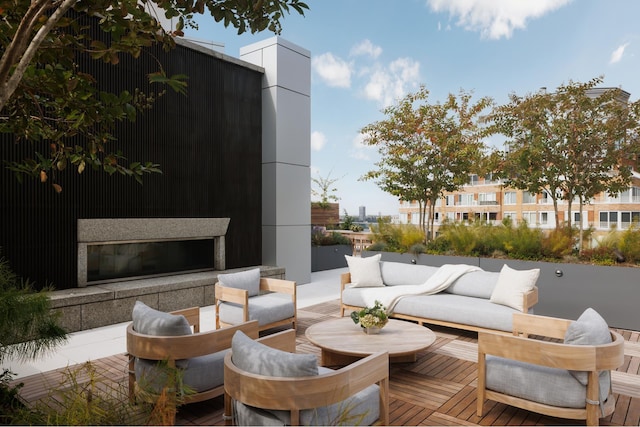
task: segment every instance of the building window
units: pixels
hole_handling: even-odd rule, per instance
[[[508,192],[505,192],[504,197],[504,204],[507,205],[515,205],[516,203],[516,192],[510,192],[512,191]]]
[[[630,202],[633,203],[640,203],[640,188],[638,187],[631,187],[631,198]]]
[[[455,200],[453,195],[447,195],[446,198],[446,205],[449,206],[453,206],[454,204],[454,200]]]
[[[474,196],[473,194],[459,194],[458,197],[458,205],[465,206],[469,206],[473,204]]]
[[[573,212],[573,222],[576,224],[580,222],[580,212]]]
[[[439,198],[435,201],[435,207],[441,207],[442,205],[442,200],[443,199]]]
[[[549,217],[548,212],[540,212],[540,223],[541,225],[545,225],[549,223],[548,222]]]
[[[523,191],[523,204],[535,204],[536,202],[536,195],[527,191]]]
[[[623,229],[627,229],[633,224],[638,225],[640,221],[640,212],[635,211],[637,212],[622,212],[620,213],[621,221],[621,228]]]
[[[496,202],[496,193],[495,192],[491,193],[479,193],[478,196],[478,200],[480,204],[488,202],[490,202],[486,204],[494,204],[491,202]]]
[[[608,229],[617,226],[618,218],[618,212],[613,211],[611,212],[602,211],[599,215],[600,223],[600,228]]]
[[[522,215],[522,219],[527,222],[528,225],[531,226],[536,225],[537,221],[537,212],[523,212]]]
[[[473,174],[471,175],[470,176],[470,185],[477,185],[479,180],[479,178],[477,174]]]
[[[514,212],[508,211],[510,212],[505,212],[503,213],[503,217],[504,219],[509,218],[514,226],[515,225],[517,224],[517,217],[516,212]]]

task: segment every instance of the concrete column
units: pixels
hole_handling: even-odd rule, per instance
[[[262,103],[263,107],[262,120],[263,135],[262,158],[262,250],[263,264],[284,267],[287,279],[294,280],[299,284],[310,283],[311,261],[310,211],[310,78],[311,69],[310,52],[279,37],[275,37],[240,48],[240,59],[264,68]]]

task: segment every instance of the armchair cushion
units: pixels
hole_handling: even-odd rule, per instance
[[[235,273],[219,274],[218,279],[222,286],[247,290],[249,297],[260,295],[260,267]]]
[[[486,388],[495,391],[533,401],[554,406],[573,408],[584,408],[586,400],[586,386],[583,385],[567,370],[541,366],[488,355],[486,359]],[[609,388],[600,387],[600,401],[604,402],[608,396]]]
[[[524,294],[532,290],[535,286],[540,273],[540,269],[522,270],[515,270],[504,264],[502,268],[496,284],[489,301],[498,304],[502,304],[520,311],[524,311]]]
[[[157,336],[174,336],[189,335],[193,332],[187,320],[184,316],[167,313],[153,309],[140,301],[136,301],[132,313],[133,326],[134,330],[141,334]]]
[[[312,354],[300,354],[290,353],[275,349],[253,340],[240,331],[237,331],[232,338],[232,360],[234,365],[244,371],[259,375],[282,377],[293,377],[316,376],[318,375],[317,357]]]
[[[373,256],[362,258],[345,255],[351,277],[351,282],[354,287],[380,287],[385,286],[382,279],[380,264],[381,253]]]
[[[291,299],[272,294],[264,294],[248,299],[249,316],[249,320],[257,320],[260,326],[266,325],[275,322],[295,316],[295,308]],[[228,302],[221,302],[218,307],[220,320],[225,323],[230,324],[238,324],[243,322],[243,309],[242,305]]]
[[[606,344],[611,342],[611,334],[607,323],[593,308],[587,308],[576,321],[572,322],[567,329],[564,340],[565,344],[578,345],[597,345]],[[587,385],[588,377],[587,372],[579,371],[571,371],[571,373],[582,385]],[[600,387],[605,386],[608,391],[610,374],[608,370],[600,373]]]

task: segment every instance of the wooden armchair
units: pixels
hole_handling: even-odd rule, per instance
[[[200,309],[196,307],[165,313],[152,309],[137,301],[134,311],[134,320],[126,329],[127,350],[129,357],[129,398],[135,400],[136,388],[151,388],[152,392],[162,388],[162,370],[153,370],[159,362],[166,363],[169,368],[183,369],[183,382],[193,393],[186,394],[182,399],[183,404],[207,400],[224,394],[223,379],[223,356],[231,346],[232,337],[237,330],[255,338],[259,337],[258,324],[255,320],[225,329],[200,332]],[[143,325],[139,329],[148,329],[144,332],[159,332],[164,335],[144,333],[135,330],[133,325]],[[186,325],[185,334],[176,335],[176,323],[182,328]],[[163,330],[158,324],[168,319],[172,324]],[[141,322],[140,317],[145,317]],[[189,327],[193,328],[192,334]]]
[[[297,315],[297,305],[296,282],[272,278],[259,278],[259,289],[253,293],[246,289],[224,285],[220,281],[215,283],[214,302],[215,307],[216,329],[254,320],[258,321],[260,331],[284,325],[291,324],[293,329],[296,329]],[[284,294],[290,297],[285,299],[280,295],[274,294]]]
[[[527,410],[555,417],[586,420],[587,425],[598,425],[600,418],[610,415],[615,410],[615,399],[611,391],[609,371],[617,368],[624,363],[624,338],[619,334],[609,330],[602,319],[605,329],[604,334],[610,333],[611,342],[594,345],[586,345],[584,340],[577,345],[564,343],[568,330],[574,322],[564,319],[524,314],[514,314],[513,336],[482,332],[478,333],[478,363],[477,416],[483,416],[485,398]],[[553,341],[529,338],[529,336],[553,338]],[[587,311],[575,322],[581,322]]]
[[[309,357],[318,370],[318,375],[296,376],[276,376],[257,374],[241,369],[233,360],[246,354],[250,361],[236,360],[238,364],[249,363],[253,366],[262,366],[256,369],[270,369],[263,367],[271,363],[280,363],[289,367],[297,363],[289,361],[283,352],[295,352],[295,330],[287,330],[264,337],[249,344],[245,342],[233,343],[232,352],[225,356],[225,412],[228,420],[235,419],[231,415],[234,407],[234,415],[241,424],[261,425],[272,424],[295,425],[374,424],[389,425],[389,371],[388,352],[377,353],[338,370],[317,367],[317,357],[313,355],[293,355]],[[260,350],[266,346],[272,347],[273,354]],[[239,352],[239,345],[248,346]]]

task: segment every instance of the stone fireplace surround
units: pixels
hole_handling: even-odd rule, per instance
[[[215,270],[105,283],[49,292],[52,310],[60,314],[62,326],[69,332],[75,332],[130,321],[133,306],[138,299],[156,310],[171,311],[196,306],[200,307],[213,305],[214,297],[214,285],[219,274],[239,271],[260,267],[262,277],[271,277],[285,279],[285,268],[270,266],[250,266],[226,270],[224,263],[224,236],[229,222],[228,218],[174,218],[168,219],[131,219],[115,221],[111,219],[79,220],[78,227],[78,249],[79,259],[84,252],[85,278],[86,276],[86,247],[88,242],[117,241],[116,236],[125,241],[176,238],[220,237],[217,241],[221,248],[215,247]]]

